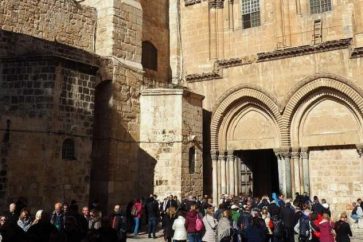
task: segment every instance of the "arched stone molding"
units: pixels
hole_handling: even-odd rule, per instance
[[[266,115],[272,119],[277,129],[280,129],[281,115],[279,111],[280,109],[276,101],[267,94],[258,88],[244,85],[240,85],[233,88],[229,90],[219,98],[218,102],[214,109],[212,118],[211,127],[211,149],[218,150],[225,150],[225,144],[221,145],[222,136],[225,135],[231,122],[237,113],[247,107],[253,107]]]
[[[317,74],[303,80],[301,84],[291,92],[287,100],[281,123],[281,132],[282,146],[287,147],[291,147],[291,138],[290,134],[291,130],[291,124],[295,115],[299,107],[307,103],[314,103],[314,98],[315,101],[325,97],[330,97],[343,103],[350,110],[355,113],[357,119],[361,120],[363,112],[363,102],[362,91],[351,82],[348,80],[335,75],[327,74]]]

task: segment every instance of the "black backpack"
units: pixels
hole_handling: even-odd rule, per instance
[[[310,236],[310,231],[311,233],[310,226],[310,221],[308,217],[304,215],[303,214],[299,220],[299,237],[302,238],[309,238]]]

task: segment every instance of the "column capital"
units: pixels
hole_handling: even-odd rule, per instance
[[[215,150],[211,150],[210,152],[212,160],[218,160],[219,152],[220,151]]]
[[[303,147],[302,149],[301,147],[300,154],[300,158],[303,159],[308,159],[309,154],[309,150],[308,147]]]
[[[291,156],[290,148],[286,148],[288,147],[284,148],[278,148],[274,149],[274,152],[276,156],[280,159],[284,159],[292,157]]]
[[[227,160],[233,160],[235,156],[234,155],[234,150],[229,150],[225,152]]]

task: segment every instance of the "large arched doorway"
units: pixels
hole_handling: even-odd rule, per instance
[[[213,114],[211,130],[212,136],[211,148],[215,148],[213,159],[213,196],[216,199],[223,194],[238,194],[242,193],[257,196],[269,195],[273,192],[280,192],[277,159],[273,149],[280,147],[280,133],[279,122],[280,118],[279,109],[274,100],[260,90],[250,87],[243,87],[232,90],[220,103]]]

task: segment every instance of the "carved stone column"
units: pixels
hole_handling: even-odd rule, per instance
[[[229,174],[228,178],[229,176],[228,187],[229,187],[228,192],[229,194],[233,194],[234,196],[235,189],[235,185],[234,178],[235,180],[234,164],[235,160],[234,151],[228,151],[227,157],[229,169],[228,168]]]
[[[218,152],[217,163],[217,204],[219,201],[219,199],[222,192],[221,185],[222,185],[221,182],[222,179],[221,170],[223,159],[223,153]]]
[[[220,159],[221,163],[221,194],[226,194],[227,192],[227,186],[226,182],[227,184],[226,177],[227,179],[226,170],[226,157],[225,155]]]
[[[300,158],[302,165],[302,174],[303,192],[305,192],[309,194],[310,196],[310,184],[309,165],[308,148],[302,148],[300,154]]]
[[[285,197],[290,197],[292,196],[291,175],[291,170],[290,161],[291,153],[290,153],[288,148],[284,148],[280,149],[275,149],[274,151],[278,159],[278,164],[279,182],[279,186],[281,193],[285,195]]]
[[[212,165],[212,182],[213,190],[212,188],[213,194],[213,204],[216,206],[218,206],[218,153],[215,151],[211,151]]]
[[[299,166],[300,159],[300,155],[297,148],[295,150],[291,152],[291,161],[293,181],[293,184],[292,191],[294,195],[297,192],[301,194],[300,186],[301,182],[300,175],[300,164]]]
[[[240,163],[240,159],[237,157],[235,157],[233,165],[234,165],[234,193],[235,195],[239,195],[239,180],[240,172],[238,164],[239,161]]]

